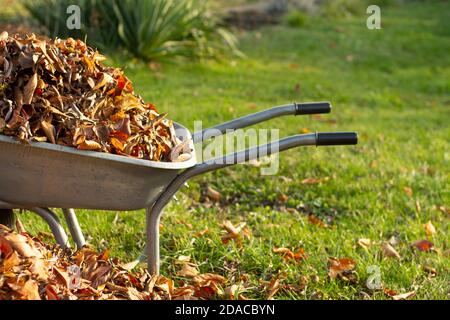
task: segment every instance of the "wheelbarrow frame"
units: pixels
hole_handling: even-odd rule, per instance
[[[190,179],[196,176],[223,168],[257,159],[301,146],[352,145],[357,144],[358,138],[356,132],[334,132],[330,133],[315,133],[296,135],[213,159],[206,160],[201,163],[192,163],[179,172],[161,193],[156,198],[155,202],[146,207],[146,247],[143,254],[135,261],[143,261],[147,258],[149,274],[159,274],[160,266],[160,260],[159,225],[163,210],[179,189]],[[201,143],[206,140],[235,130],[243,128],[281,116],[314,114],[327,113],[331,112],[331,104],[327,102],[312,102],[299,104],[295,103],[276,107],[229,121],[193,134],[192,138],[194,143]],[[49,225],[57,243],[64,248],[69,247],[68,237],[56,214],[48,208],[31,207],[21,204],[13,204],[0,199],[0,209],[26,209],[34,212],[43,218]],[[80,248],[85,245],[85,240],[73,208],[63,208],[64,217],[66,221],[71,235],[77,247]],[[114,160],[118,161],[129,158],[122,157]],[[92,155],[98,156],[98,153],[92,151]]]

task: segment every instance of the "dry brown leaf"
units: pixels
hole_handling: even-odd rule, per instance
[[[434,248],[434,244],[431,242],[427,240],[419,240],[412,243],[411,246],[419,250],[419,251],[428,252],[433,250]]]
[[[412,292],[402,293],[404,294],[399,294],[392,296],[392,299],[395,300],[406,300],[411,298],[415,296],[416,292],[414,291],[410,291]]]
[[[177,257],[176,262],[176,263],[180,264],[184,264],[190,262],[191,258],[190,256],[182,255],[181,255]]]
[[[32,279],[28,279],[25,283],[21,284],[15,283],[8,283],[8,286],[13,290],[19,295],[20,299],[27,300],[41,300],[38,289],[38,284]]]
[[[287,248],[280,248],[274,247],[273,250],[273,252],[280,255],[286,260],[294,260],[298,261],[306,259],[307,257],[303,249],[301,248],[298,249],[298,251],[294,253],[294,252]]]
[[[330,180],[330,177],[326,177],[322,178],[307,178],[301,181],[302,184],[317,184],[326,182]]]
[[[225,299],[234,300],[242,300],[240,299],[242,291],[242,287],[235,284],[234,284],[230,286],[229,286],[224,289],[224,295]]]
[[[272,300],[276,293],[279,291],[280,287],[280,281],[277,277],[276,279],[271,280],[269,284],[267,286],[267,290],[268,292],[266,298],[268,300]]]
[[[222,225],[222,227],[226,230],[227,234],[225,234],[222,238],[222,243],[226,244],[227,243],[231,240],[233,240],[240,244],[242,240],[242,238],[250,238],[251,234],[250,229],[246,228],[246,224],[245,222],[238,225],[239,226],[235,226],[229,221],[225,221]]]
[[[400,255],[395,249],[389,242],[383,242],[381,246],[383,256],[388,257],[396,258],[400,259],[401,258]]]
[[[383,287],[383,292],[388,296],[392,297],[398,294],[397,293],[396,291],[385,287],[384,289]]]
[[[439,210],[443,213],[450,217],[450,208],[448,208],[444,206],[439,206]]]
[[[27,83],[24,88],[23,97],[23,104],[31,104],[34,93],[37,87],[38,80],[38,76],[37,73],[34,73],[31,77]]]
[[[280,194],[278,197],[278,199],[281,203],[285,203],[287,202],[289,198],[288,196],[284,194]]]
[[[172,295],[173,300],[196,300],[199,298],[194,297],[195,292],[195,288],[192,286],[187,286],[183,287],[174,289],[174,291]]]
[[[357,244],[361,247],[367,250],[368,249],[371,247],[372,243],[373,242],[369,239],[365,238],[360,238],[359,240],[358,238]]]
[[[207,226],[206,228],[200,231],[195,233],[194,236],[194,237],[199,238],[203,236],[209,232],[209,228]]]
[[[352,274],[356,266],[356,261],[352,259],[348,258],[343,258],[339,259],[331,257],[328,260],[328,274],[330,278],[334,279],[338,278],[346,280],[348,279],[348,276]]]
[[[21,261],[20,257],[18,255],[15,251],[13,251],[3,259],[3,261],[0,260],[2,263],[0,266],[0,274],[11,270],[14,267],[19,265]]]
[[[322,228],[326,228],[329,226],[325,223],[319,218],[313,214],[309,214],[308,216],[308,220],[309,222]]]
[[[97,142],[92,140],[85,140],[76,147],[80,150],[96,151],[101,149],[101,145]]]
[[[432,237],[436,232],[436,230],[434,226],[431,221],[428,221],[424,226],[426,235],[428,236],[426,237]]]
[[[404,187],[403,190],[408,197],[411,198],[413,197],[413,192],[412,188],[408,187]]]
[[[177,272],[177,275],[184,277],[192,278],[198,275],[199,275],[199,270],[198,270],[196,265],[191,263],[190,263],[187,262],[182,265],[182,269]]]
[[[13,233],[11,233],[7,235],[6,234],[5,238],[9,243],[12,248],[19,253],[21,257],[28,258],[33,257],[42,258],[42,254],[35,248],[29,245],[25,236]]]
[[[211,201],[218,202],[221,200],[221,193],[216,190],[209,186],[208,186],[206,191],[206,195]]]
[[[25,233],[26,231],[23,224],[19,218],[20,217],[16,217],[16,219],[15,223],[16,229],[19,234],[21,233]]]

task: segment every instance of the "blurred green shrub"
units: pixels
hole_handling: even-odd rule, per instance
[[[143,61],[160,60],[175,56],[183,56],[191,58],[202,58],[217,57],[226,53],[240,54],[236,46],[237,41],[233,34],[220,26],[220,20],[208,11],[207,1],[203,0],[24,0],[24,6],[35,21],[48,30],[49,36],[66,38],[71,37],[85,39],[92,45],[107,51],[115,52],[118,48]],[[65,24],[68,17],[67,8],[71,5],[78,5],[81,9],[81,30],[69,30]]]
[[[283,20],[285,24],[291,27],[299,28],[305,26],[305,25],[307,21],[307,15],[301,11],[299,10],[289,11],[284,17]]]
[[[365,14],[367,6],[367,1],[363,0],[325,0],[322,5],[320,9],[320,15],[331,18],[344,18],[352,16],[359,14]]]

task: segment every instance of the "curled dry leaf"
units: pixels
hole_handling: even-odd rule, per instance
[[[392,245],[388,242],[383,242],[381,246],[382,250],[382,253],[384,257],[389,257],[396,258],[400,259],[400,255]]]

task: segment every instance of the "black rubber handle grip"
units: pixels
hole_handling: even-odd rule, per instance
[[[318,146],[344,145],[356,145],[358,142],[358,134],[355,132],[333,132],[331,133],[317,133],[316,144]]]
[[[296,107],[296,115],[320,114],[329,113],[330,113],[332,107],[330,102],[312,102],[310,103],[295,103]]]

